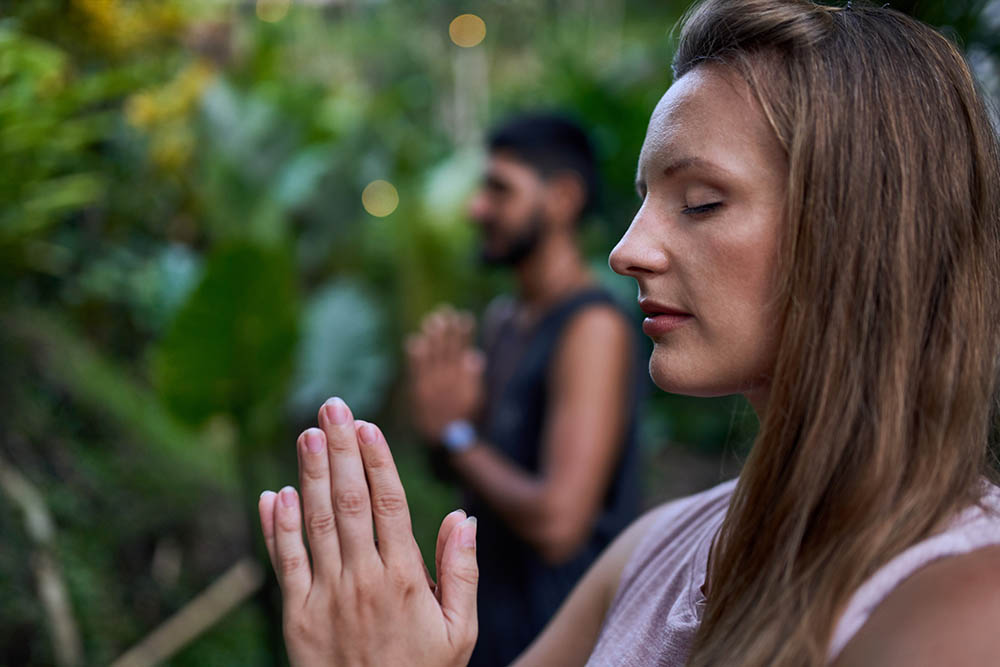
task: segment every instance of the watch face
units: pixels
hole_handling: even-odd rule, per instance
[[[465,420],[457,420],[450,423],[446,426],[442,435],[442,441],[446,449],[450,451],[463,451],[471,447],[475,442],[477,436],[474,428],[471,423]]]

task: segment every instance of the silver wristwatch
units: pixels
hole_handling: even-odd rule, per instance
[[[476,443],[478,436],[474,426],[467,420],[460,419],[449,422],[443,429],[440,439],[445,449],[450,452],[455,453],[463,452],[469,449]]]

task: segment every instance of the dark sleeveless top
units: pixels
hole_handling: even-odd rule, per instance
[[[532,547],[516,536],[485,502],[470,493],[466,499],[468,514],[478,516],[477,554],[480,568],[479,599],[479,641],[469,665],[473,667],[509,665],[541,631],[581,576],[614,537],[630,523],[639,509],[639,487],[636,434],[636,404],[647,382],[637,340],[633,339],[630,354],[633,358],[633,386],[620,455],[591,536],[572,559],[555,567],[544,562]],[[511,307],[485,341],[487,408],[479,426],[484,440],[531,474],[539,472],[542,431],[548,411],[550,367],[567,324],[583,310],[598,305],[618,305],[604,289],[592,288],[575,294],[554,307],[529,331],[518,331]]]

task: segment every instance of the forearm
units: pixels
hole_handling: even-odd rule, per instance
[[[452,465],[467,487],[471,489],[489,505],[519,537],[535,547],[547,559],[560,560],[564,555],[566,539],[567,523],[549,486],[544,478],[528,473],[487,444],[480,443],[465,451],[451,456]]]

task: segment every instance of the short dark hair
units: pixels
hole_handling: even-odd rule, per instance
[[[563,114],[552,112],[529,112],[510,117],[491,131],[487,143],[489,151],[507,151],[536,170],[545,178],[562,171],[575,172],[582,180],[585,191],[585,198],[580,214],[580,218],[596,209],[599,199],[600,182],[593,147],[586,133],[578,123]]]

